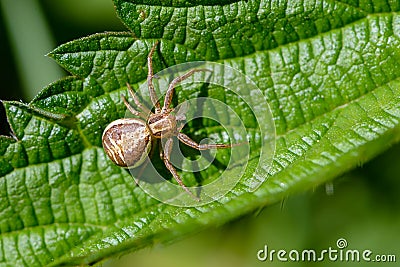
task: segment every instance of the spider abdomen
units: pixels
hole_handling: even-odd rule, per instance
[[[151,148],[151,135],[144,121],[138,119],[128,118],[123,119],[119,119],[109,124],[103,132],[102,143],[107,156],[116,164],[121,167],[134,168],[142,164],[146,158]]]

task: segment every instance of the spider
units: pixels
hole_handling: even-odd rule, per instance
[[[117,165],[126,168],[135,168],[143,164],[150,153],[154,139],[161,139],[165,141],[164,148],[160,147],[160,156],[165,165],[179,185],[188,193],[193,196],[193,195],[183,183],[175,168],[170,161],[173,143],[172,137],[176,136],[180,141],[189,146],[198,150],[203,150],[225,148],[229,148],[237,144],[198,144],[187,135],[180,132],[184,125],[178,127],[178,123],[186,119],[184,113],[185,111],[183,107],[174,114],[175,109],[170,108],[175,86],[192,75],[196,72],[209,71],[205,69],[193,69],[182,75],[177,77],[170,83],[165,95],[163,106],[161,106],[153,86],[153,77],[152,58],[158,43],[157,41],[150,51],[147,58],[148,68],[148,72],[147,83],[151,101],[154,106],[154,113],[139,101],[131,86],[127,83],[128,90],[136,105],[141,111],[136,110],[128,101],[124,95],[120,95],[125,105],[131,113],[140,118],[126,118],[118,119],[110,123],[105,129],[103,133],[102,140],[103,148],[110,159]]]

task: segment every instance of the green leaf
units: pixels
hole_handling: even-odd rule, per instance
[[[0,266],[49,266],[89,264],[160,242],[169,242],[194,232],[224,223],[263,206],[280,200],[290,194],[315,187],[365,162],[400,139],[400,69],[396,66],[400,59],[400,1],[380,1],[360,3],[353,1],[292,2],[244,1],[154,1],[114,0],[117,12],[131,32],[95,34],[60,46],[49,55],[74,75],[49,85],[28,105],[17,102],[3,102],[14,137],[0,137]],[[182,90],[177,88],[175,104],[187,99],[204,96],[223,100],[244,118],[250,136],[251,156],[245,174],[232,191],[217,201],[198,207],[176,207],[158,202],[136,186],[129,172],[114,165],[106,156],[101,146],[101,135],[107,123],[125,116],[126,109],[119,95],[126,94],[126,81],[136,89],[147,79],[146,58],[156,39],[160,41],[159,49],[153,58],[155,72],[180,63],[201,60],[215,61],[240,70],[258,85],[270,105],[276,129],[276,149],[272,167],[255,174],[262,144],[252,112],[240,104],[234,94],[211,86],[205,89]],[[191,137],[213,135],[217,141],[225,142],[224,131],[211,122],[204,121],[199,124],[194,123],[184,129]],[[251,189],[251,183],[260,174],[267,179],[254,193]],[[203,172],[203,177],[217,177],[220,167],[214,165]],[[197,181],[195,175],[185,172],[185,182]],[[226,152],[220,151],[217,156],[224,163]],[[252,92],[242,92],[250,97]],[[164,169],[160,161],[157,166]]]

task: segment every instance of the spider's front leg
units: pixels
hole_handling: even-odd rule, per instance
[[[178,134],[178,139],[185,144],[189,146],[198,150],[218,149],[223,148],[230,148],[232,147],[241,145],[243,143],[233,144],[199,144],[197,143],[188,136],[180,132]]]
[[[147,58],[148,64],[148,75],[147,80],[150,97],[153,104],[155,108],[155,113],[159,113],[160,111],[161,110],[159,101],[155,91],[153,83],[153,79],[154,75],[153,76],[152,58],[156,48],[158,44],[158,42],[157,40],[151,49],[149,54]]]
[[[211,70],[205,69],[193,69],[184,74],[175,78],[169,85],[169,86],[165,95],[164,103],[163,107],[161,111],[162,113],[166,113],[169,108],[170,104],[171,104],[173,95],[174,89],[178,83],[179,83],[186,79],[192,75],[197,72],[203,72],[207,71],[211,72]]]
[[[160,156],[168,170],[170,171],[174,178],[183,189],[195,199],[200,202],[200,199],[191,192],[189,190],[184,184],[180,177],[179,176],[175,168],[170,161],[170,157],[172,150],[173,143],[173,139],[172,138],[168,138],[165,143],[163,148],[161,144],[160,147]]]

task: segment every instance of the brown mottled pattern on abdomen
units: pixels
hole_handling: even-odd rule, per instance
[[[103,137],[103,145],[107,154],[118,166],[125,167],[135,167],[141,164],[146,158],[151,146],[151,136],[143,121],[135,119],[121,119],[116,121],[105,130]]]

